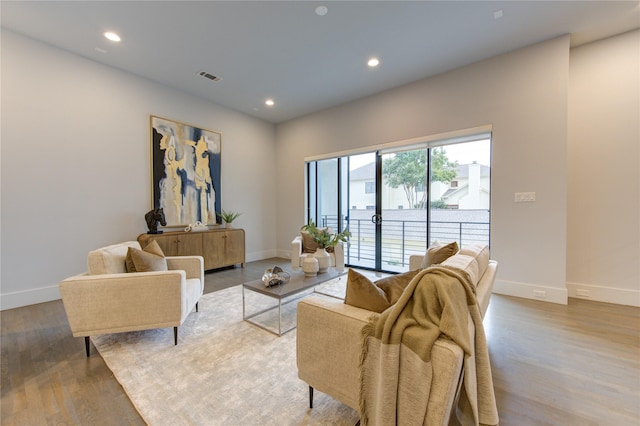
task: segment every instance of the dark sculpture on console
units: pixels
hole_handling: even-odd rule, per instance
[[[147,234],[160,234],[164,232],[158,230],[158,221],[162,226],[166,226],[167,224],[164,213],[163,208],[158,208],[151,210],[145,214],[145,219],[149,230]]]

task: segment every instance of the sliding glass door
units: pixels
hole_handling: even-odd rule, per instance
[[[428,200],[427,184],[429,172],[428,149],[412,149],[385,153],[380,156],[382,169],[380,191],[380,215],[379,219],[381,230],[380,259],[380,265],[377,269],[388,271],[400,272],[408,270],[409,256],[413,254],[424,254],[426,249],[428,214],[427,204]]]
[[[345,253],[346,257],[345,262],[350,265],[365,268],[378,269],[376,251],[378,245],[378,233],[376,228],[375,219],[377,203],[376,154],[372,152],[348,157],[349,169],[347,186],[342,188],[348,195],[348,204],[349,208],[348,221],[349,230],[352,234],[349,245]]]
[[[402,147],[354,155],[307,162],[307,197],[308,219],[312,219],[320,226],[330,226],[338,232],[348,228],[352,235],[345,251],[346,263],[352,266],[390,272],[401,272],[409,270],[409,257],[414,254],[423,255],[429,245],[455,241],[461,246],[472,243],[489,243],[490,225],[490,137],[479,137]]]

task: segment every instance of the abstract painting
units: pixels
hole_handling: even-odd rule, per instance
[[[168,227],[175,226],[184,226],[199,221],[205,224],[214,224],[220,222],[218,215],[220,211],[221,134],[216,132],[155,116],[151,116],[152,193],[153,208],[163,208]]]

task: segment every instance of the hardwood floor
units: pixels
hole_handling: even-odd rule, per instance
[[[636,425],[640,423],[640,308],[571,299],[568,306],[494,295],[484,322],[489,345],[496,396],[502,425]],[[83,425],[140,425],[144,423],[120,386],[93,347],[91,358],[85,358],[83,339],[71,337],[61,300],[1,312],[1,389],[0,424],[5,425],[78,424]],[[205,293],[259,278],[266,267],[289,265],[285,258],[248,263],[244,268],[227,269],[206,274]]]
[[[489,347],[495,392],[502,425],[640,425],[640,308],[574,299],[570,299],[567,306],[502,296],[493,295],[484,323]]]

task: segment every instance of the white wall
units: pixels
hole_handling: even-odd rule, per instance
[[[569,37],[564,36],[504,55],[279,125],[277,129],[278,187],[278,246],[281,256],[289,252],[291,240],[304,220],[304,175],[303,158],[484,125],[493,125],[492,166],[492,231],[491,235],[492,257],[500,262],[495,292],[532,298],[535,290],[545,292],[545,300],[566,304],[566,233],[567,93],[569,66]],[[514,204],[514,192],[535,191],[537,202]]]
[[[1,308],[5,309],[59,298],[57,284],[61,279],[86,270],[86,255],[89,250],[126,240],[133,240],[147,229],[143,215],[151,208],[149,115],[158,115],[222,132],[222,208],[244,212],[234,226],[246,228],[247,261],[275,256],[276,190],[272,166],[275,161],[275,126],[138,77],[94,62],[3,29],[1,51],[2,127],[1,188],[2,204],[1,243]]]
[[[568,202],[567,285],[570,297],[581,297],[577,290],[587,291],[589,299],[636,306],[640,306],[640,30],[572,49],[570,57],[568,165]]]

